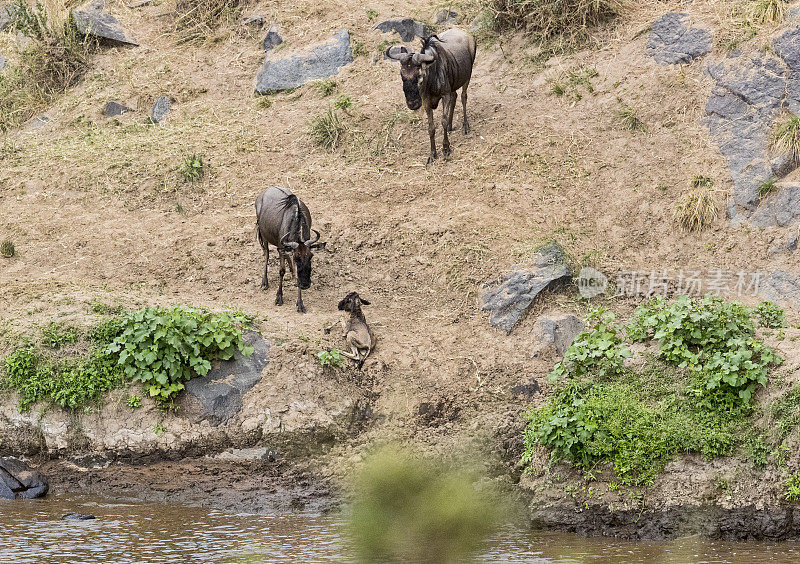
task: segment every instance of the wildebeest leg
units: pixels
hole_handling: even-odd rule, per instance
[[[269,250],[268,245],[264,247],[265,258],[265,262],[264,273],[261,284],[261,289],[264,290],[268,289],[267,269],[268,265],[269,255]]]
[[[287,257],[288,264],[289,262],[290,272],[292,276],[292,277],[296,279],[297,277],[296,269],[296,265],[293,256],[288,258]]]
[[[449,110],[448,127],[447,131],[454,131],[453,122],[454,112],[457,100],[457,93],[453,92],[451,95]]]
[[[428,129],[430,140],[431,150],[429,158],[427,163],[430,164],[438,157],[436,149],[435,134],[436,127],[434,115],[432,107],[427,107],[426,110],[428,122]]]
[[[443,134],[443,155],[446,160],[451,155],[448,132],[449,130],[450,118],[449,114],[453,105],[452,103],[453,95],[452,94],[445,95],[442,100],[443,110],[442,120]]]
[[[285,258],[284,254],[279,250],[280,263],[279,276],[279,287],[276,296],[275,305],[283,305],[283,281],[286,270],[285,269],[285,263],[284,265]]]
[[[296,304],[298,313],[306,313],[306,309],[303,303],[302,298],[302,291],[298,284],[298,296]]]
[[[463,131],[464,135],[469,134],[470,130],[469,124],[467,118],[467,89],[469,84],[468,80],[463,86],[461,96],[462,100],[463,114]]]

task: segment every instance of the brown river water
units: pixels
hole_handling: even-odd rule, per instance
[[[125,500],[113,500],[71,496],[55,496],[42,500],[0,501],[0,564],[37,563],[47,564],[90,563],[182,563],[345,562],[352,562],[352,551],[338,518],[326,516],[297,514],[267,515],[231,514],[203,508]],[[535,532],[509,526],[489,540],[479,562],[582,563],[800,563],[800,543],[737,543],[709,541],[693,537],[667,542],[633,542],[608,539],[586,539],[575,535]],[[90,521],[60,521],[61,516],[69,512],[93,513],[98,519]]]

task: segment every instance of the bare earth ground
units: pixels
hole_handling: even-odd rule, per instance
[[[23,333],[53,317],[82,325],[95,321],[86,304],[94,299],[134,308],[152,304],[179,303],[239,309],[257,315],[257,327],[274,343],[272,363],[254,394],[267,393],[269,378],[295,359],[312,364],[319,349],[341,345],[336,334],[325,335],[322,328],[337,319],[336,302],[352,289],[373,302],[365,312],[380,342],[364,371],[377,398],[372,406],[374,422],[356,440],[333,447],[322,474],[346,474],[373,442],[399,436],[447,456],[487,449],[514,459],[519,450],[520,412],[545,396],[515,396],[510,388],[536,380],[544,390],[551,364],[530,358],[532,326],[537,312],[552,308],[582,314],[603,302],[625,317],[637,300],[580,301],[574,291],[546,298],[508,337],[492,329],[476,303],[481,285],[529,258],[537,244],[555,237],[576,258],[588,257],[602,271],[681,269],[798,270],[799,254],[771,256],[766,250],[788,231],[731,227],[721,212],[713,227],[697,235],[678,230],[671,209],[696,174],[714,178],[722,210],[732,183],[724,160],[699,121],[713,81],[703,71],[720,53],[686,66],[661,67],[645,54],[646,30],[656,16],[685,7],[683,2],[648,3],[597,34],[596,48],[550,60],[544,69],[526,60],[533,47],[519,36],[480,43],[468,100],[472,134],[452,133],[453,158],[424,167],[428,149],[424,120],[405,108],[397,65],[373,59],[382,38],[371,30],[375,23],[395,14],[430,18],[437,6],[412,0],[402,14],[391,2],[371,2],[380,19],[369,23],[363,2],[257,2],[245,11],[278,23],[289,49],[320,41],[344,27],[370,51],[339,72],[335,97],[324,98],[314,85],[274,96],[266,109],[253,94],[254,78],[262,63],[261,34],[234,29],[207,46],[176,46],[171,36],[168,1],[133,10],[116,0],[108,5],[141,43],[140,48],[110,48],[95,56],[89,76],[48,109],[49,123],[10,132],[0,139],[0,238],[15,241],[18,257],[0,261],[0,315],[14,331]],[[264,259],[254,237],[254,199],[267,185],[288,185],[307,203],[328,247],[314,256],[313,287],[303,295],[308,314],[295,313],[293,281],[288,285],[284,307],[273,306],[277,267],[273,254],[268,293],[258,289]],[[314,146],[307,133],[310,118],[325,111],[339,93],[349,95],[354,106],[341,115],[349,130],[342,147],[330,153]],[[582,98],[552,96],[547,79],[583,65],[597,69],[593,94],[579,86]],[[210,172],[201,184],[184,183],[177,169],[183,156],[195,152],[204,154]],[[692,14],[714,28],[725,26],[721,2],[693,2]],[[629,132],[618,123],[619,98],[639,110],[648,132]],[[173,111],[161,125],[143,124],[154,97],[174,96]],[[795,379],[798,360],[789,329],[786,342],[775,344],[788,361],[781,370],[787,382]],[[103,104],[114,98],[138,110],[117,119],[102,117]],[[436,405],[434,418],[419,415],[423,401]],[[679,471],[667,482],[680,483]]]

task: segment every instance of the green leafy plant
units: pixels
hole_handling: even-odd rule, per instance
[[[333,368],[342,368],[345,362],[345,358],[339,349],[332,349],[328,351],[321,351],[317,354],[321,367],[329,366]]]
[[[635,340],[643,340],[651,336],[660,342],[659,358],[664,361],[695,372],[701,376],[701,394],[718,392],[724,395],[735,394],[745,405],[749,404],[751,396],[757,385],[765,385],[769,367],[780,362],[780,358],[768,347],[754,337],[755,327],[745,306],[737,302],[728,302],[717,296],[707,296],[701,299],[693,299],[683,295],[670,304],[660,296],[637,309],[635,317],[629,328],[628,334]],[[729,398],[720,398],[735,405],[740,401]]]
[[[579,378],[590,375],[600,378],[604,378],[612,374],[620,374],[625,359],[631,356],[630,350],[624,345],[618,333],[618,329],[614,324],[614,315],[603,308],[598,308],[588,316],[587,321],[590,325],[588,329],[579,334],[566,352],[562,361],[558,363],[548,377],[554,379],[568,376],[574,378]]]
[[[10,258],[14,256],[16,251],[13,242],[8,240],[4,240],[0,245],[0,256],[6,258]]]
[[[193,153],[184,157],[184,158],[179,167],[179,171],[182,175],[185,181],[193,183],[201,181],[205,173],[205,168],[203,156]]]
[[[237,349],[245,355],[251,354],[253,349],[243,343],[241,331],[234,325],[234,316],[228,313],[215,314],[201,309],[177,306],[173,307],[153,307],[130,313],[121,318],[122,331],[106,349],[111,354],[115,355],[126,376],[142,383],[148,394],[161,404],[168,404],[184,387],[184,383],[195,374],[203,376],[211,369],[211,360],[218,359],[229,360]]]
[[[159,436],[165,432],[167,431],[167,427],[160,423],[155,425],[154,424],[153,430],[155,435]]]
[[[747,456],[756,467],[762,469],[767,466],[770,449],[763,436],[763,435],[751,432],[744,436],[743,447]]]
[[[785,499],[791,501],[800,501],[800,474],[794,474],[785,481]]]
[[[141,402],[142,398],[139,396],[134,394],[130,394],[126,400],[126,405],[133,410],[137,409],[137,408],[141,407]]]
[[[41,327],[40,332],[43,344],[48,347],[56,350],[66,344],[73,344],[77,342],[78,338],[78,329],[60,322],[51,321],[45,326]]]
[[[767,301],[763,301],[754,309],[754,313],[757,318],[759,327],[771,328],[775,329],[785,327],[785,310],[773,302]]]
[[[346,129],[334,108],[329,107],[326,113],[315,117],[311,120],[309,132],[312,139],[316,144],[327,149],[331,150],[337,147],[345,133]]]
[[[352,107],[352,102],[349,96],[344,94],[340,94],[336,101],[334,105],[336,109],[347,109]]]
[[[366,9],[366,13],[368,20],[368,21],[372,21],[377,18],[379,14],[378,11],[372,8],[368,8]]]

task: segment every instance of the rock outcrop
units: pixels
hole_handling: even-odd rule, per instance
[[[50,486],[46,479],[21,460],[13,457],[0,457],[0,499],[33,499],[45,496]]]
[[[521,268],[497,281],[492,282],[487,285],[482,298],[482,309],[491,312],[490,324],[509,333],[521,319],[539,293],[571,278],[571,274],[563,249],[554,243],[543,248],[534,255],[534,263],[532,267]]]
[[[748,55],[736,52],[718,64],[708,67],[709,74],[716,82],[706,106],[706,116],[703,121],[720,150],[727,157],[734,185],[732,201],[728,214],[735,223],[747,219],[758,226],[787,225],[800,220],[800,199],[797,185],[779,186],[778,192],[762,201],[758,189],[764,182],[784,177],[799,165],[791,154],[784,154],[771,148],[770,132],[777,118],[786,111],[797,112],[800,108],[800,27],[787,30],[773,40],[772,45],[776,55],[760,52]]]
[[[571,314],[540,316],[534,325],[533,332],[534,348],[531,356],[551,360],[563,356],[577,335],[585,329],[585,324],[581,319]]]
[[[72,14],[76,27],[81,34],[93,36],[110,42],[127,45],[137,46],[138,44],[128,33],[117,19],[105,11],[105,0],[93,0],[78,8],[73,9]]]
[[[162,96],[156,99],[150,113],[150,120],[154,123],[160,123],[171,110],[171,101],[169,97],[165,96]]]
[[[435,28],[425,26],[424,24],[417,22],[411,18],[394,18],[382,22],[376,25],[374,29],[383,33],[397,33],[402,41],[407,42],[414,40],[416,38],[421,38],[434,32]]]
[[[353,61],[349,31],[341,30],[329,41],[316,46],[303,53],[288,54],[280,58],[272,58],[273,53],[269,52],[262,68],[257,77],[256,93],[263,94],[300,87],[308,81],[326,78],[338,74],[339,68]]]
[[[189,398],[196,400],[202,413],[202,417],[217,425],[227,422],[242,410],[242,396],[261,380],[261,372],[268,362],[269,345],[260,334],[250,331],[243,336],[245,343],[254,347],[254,352],[247,358],[237,351],[231,360],[216,363],[206,376],[193,378],[186,383],[186,393]]]
[[[675,64],[685,64],[710,52],[712,45],[712,35],[707,29],[692,27],[688,14],[672,12],[660,17],[653,24],[646,52],[662,65]]]

